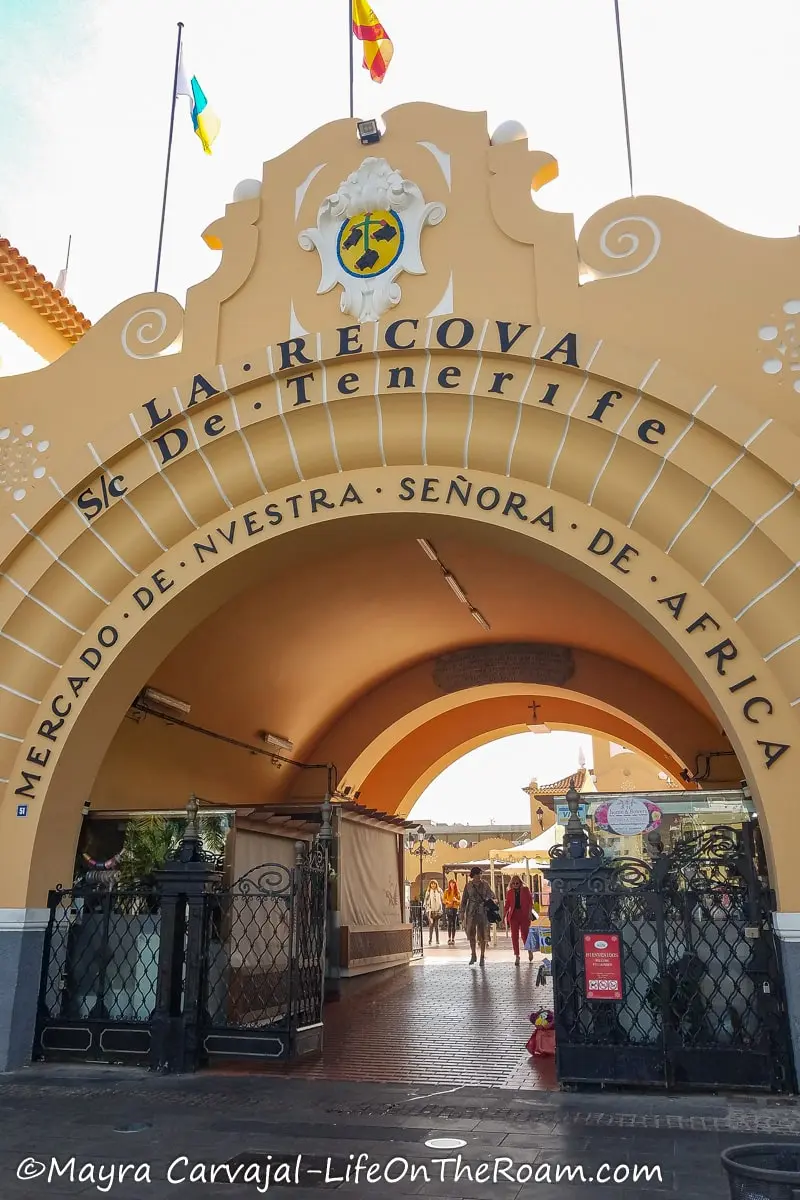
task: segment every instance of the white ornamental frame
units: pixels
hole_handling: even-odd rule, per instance
[[[318,250],[323,274],[316,294],[325,294],[339,284],[343,290],[340,300],[340,310],[360,321],[377,321],[381,315],[401,301],[401,290],[395,279],[403,270],[414,275],[426,274],[420,247],[422,230],[426,225],[437,226],[446,216],[446,206],[439,202],[427,203],[417,185],[407,180],[384,159],[369,157],[340,186],[336,193],[327,197],[319,207],[317,227],[304,230],[298,236],[299,246],[306,251]],[[341,265],[337,251],[339,232],[344,222],[366,211],[395,211],[401,221],[403,229],[403,247],[395,262],[381,274],[366,278],[353,277]]]

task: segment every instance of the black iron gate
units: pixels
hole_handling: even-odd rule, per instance
[[[656,847],[652,860],[607,859],[581,839],[579,824],[573,841],[551,853],[551,918],[557,1065],[559,1082],[652,1085],[664,1087],[751,1088],[790,1092],[794,1086],[791,1045],[778,946],[772,927],[772,898],[752,828],[717,827],[679,840],[668,854]]]
[[[153,886],[111,887],[85,886],[52,891],[48,897],[49,917],[45,935],[42,973],[40,983],[34,1055],[47,1058],[78,1058],[98,1061],[148,1063],[152,1048],[150,1022],[156,1006],[158,964],[161,935],[160,893]]]
[[[205,935],[202,950],[202,997],[200,1039],[202,1056],[280,1059],[301,1057],[322,1050],[322,1009],[324,993],[327,874],[327,853],[317,844],[291,868],[271,862],[252,869],[228,888],[216,890],[205,898]]]
[[[298,841],[294,868],[266,863],[224,888],[218,862],[205,856],[196,838],[187,838],[153,886],[124,887],[93,884],[50,892],[34,1048],[36,1059],[135,1063],[173,1072],[194,1071],[213,1056],[286,1059],[321,1051],[328,868],[327,844],[320,839],[309,846]]]

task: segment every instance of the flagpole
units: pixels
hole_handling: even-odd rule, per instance
[[[353,21],[353,11],[352,0],[347,0],[348,20],[349,73],[349,115],[352,120],[354,116],[354,69],[353,52],[354,48]]]
[[[168,145],[165,172],[161,216],[155,276],[154,291],[158,291],[167,200],[174,121],[181,50],[183,22],[177,22],[178,33],[173,83],[169,129]]]
[[[68,243],[65,264],[59,273],[57,278],[56,287],[63,295],[66,295],[65,289],[66,287],[71,248],[72,235],[70,234],[68,238]]]
[[[632,157],[626,87],[619,4],[619,0],[614,0],[621,84],[627,155],[630,191],[632,197],[634,194]]]

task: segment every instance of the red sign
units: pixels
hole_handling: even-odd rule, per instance
[[[623,980],[620,935],[616,933],[592,933],[583,935],[585,986],[586,999],[599,1000],[623,1001]]]

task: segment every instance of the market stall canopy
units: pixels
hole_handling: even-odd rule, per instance
[[[553,825],[535,838],[520,844],[502,849],[499,853],[500,859],[509,859],[521,860],[540,857],[549,858],[549,851],[561,841],[562,835],[559,826]]]
[[[473,867],[478,866],[484,871],[488,873],[492,866],[492,860],[494,867],[498,872],[505,864],[508,856],[506,851],[503,851],[500,857],[494,860],[487,859],[445,864],[441,870],[457,873],[462,872],[468,873]]]
[[[531,874],[540,874],[549,864],[549,857],[546,864],[543,860],[541,855],[536,859],[529,858],[527,868],[525,860],[521,862],[510,863],[496,868],[496,874],[510,878],[516,875],[524,876],[526,873]]]

